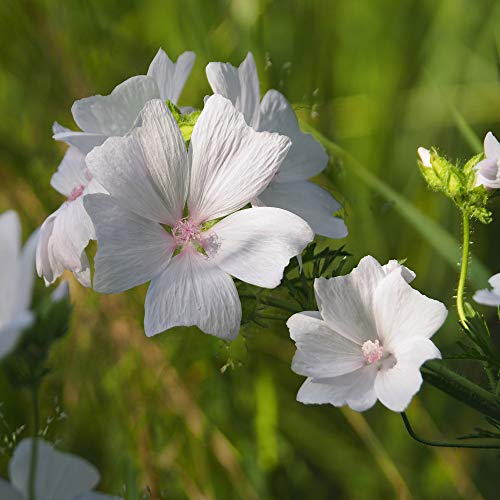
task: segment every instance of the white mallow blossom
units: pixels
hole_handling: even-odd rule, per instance
[[[152,99],[169,100],[176,104],[194,63],[195,55],[192,51],[181,54],[176,62],[172,62],[163,50],[159,49],[148,70],[147,75],[133,76],[117,86],[110,94],[105,96],[97,95],[81,99],[75,102],[72,107],[72,114],[75,121],[82,131],[73,131],[54,123],[54,139],[65,142],[78,148],[82,153],[86,154],[96,146],[101,145],[108,137],[125,135],[133,126],[139,113],[147,102]]]
[[[44,278],[46,285],[53,283],[62,273],[66,269],[72,271],[77,279],[85,286],[90,287],[90,268],[85,249],[91,239],[95,239],[95,232],[92,222],[86,212],[83,203],[83,196],[90,193],[105,192],[98,182],[93,179],[85,164],[85,156],[75,147],[70,146],[56,173],[52,177],[51,186],[66,198],[62,205],[45,220],[41,227],[36,253],[36,264],[38,275]]]
[[[490,306],[500,306],[500,273],[498,273],[489,278],[489,283],[493,289],[483,289],[479,290],[474,294],[473,298],[477,303]]]
[[[23,248],[21,248],[21,228],[19,219],[16,213],[12,211],[7,211],[0,215],[0,358],[6,356],[15,346],[22,332],[33,324],[34,317],[30,309],[35,271],[35,251],[38,234],[34,233],[28,240]]]
[[[241,304],[231,276],[258,286],[272,288],[279,284],[289,259],[299,254],[314,236],[309,225],[296,215],[278,208],[250,208],[238,211],[264,190],[278,169],[290,146],[289,138],[273,133],[260,133],[247,126],[243,117],[226,98],[217,95],[209,98],[193,130],[188,152],[176,120],[161,100],[148,102],[138,119],[137,127],[124,137],[111,138],[87,155],[87,164],[92,174],[110,194],[85,196],[84,203],[96,229],[98,250],[95,261],[94,289],[104,293],[118,293],[151,280],[145,303],[145,331],[149,337],[178,325],[196,325],[204,332],[228,339],[237,336],[241,318]]]
[[[442,357],[430,338],[442,325],[447,315],[447,311],[444,305],[421,294],[408,284],[416,276],[409,270],[392,261],[383,267],[371,255],[362,259],[357,267],[349,275],[328,279],[320,278],[315,280],[315,292],[319,311],[308,311],[293,315],[288,321],[291,338],[295,341],[297,349],[291,368],[297,373],[308,377],[298,392],[297,401],[308,404],[331,404],[335,406],[347,405],[357,411],[363,411],[373,406],[378,399],[392,411],[403,411],[420,388],[422,381],[420,367],[426,360]]]
[[[310,224],[315,233],[332,238],[343,238],[348,234],[344,220],[331,216],[342,207],[327,191],[308,180],[324,170],[328,162],[328,157],[324,149],[312,136],[301,131],[293,109],[285,97],[277,90],[269,90],[260,102],[260,85],[253,55],[249,53],[238,69],[228,63],[212,62],[207,65],[206,72],[210,84],[215,94],[219,94],[229,99],[244,116],[248,124],[258,131],[276,132],[289,137],[293,143],[280,168],[267,189],[252,201],[254,205],[279,207],[297,214]]]
[[[74,455],[57,451],[47,442],[38,437],[37,444],[37,456],[35,474],[34,496],[36,500],[121,500],[120,497],[106,495],[92,491],[95,486],[99,483],[100,477],[96,468],[87,461]],[[10,483],[0,478],[0,499],[5,500],[29,500],[29,488],[31,453],[34,440],[29,438],[20,442],[16,449],[8,467]]]
[[[494,135],[490,132],[488,132],[484,140],[484,152],[486,158],[478,163],[475,167],[477,171],[476,185],[482,185],[486,188],[491,189],[500,189],[500,144]]]

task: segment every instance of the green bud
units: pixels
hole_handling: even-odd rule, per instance
[[[475,165],[483,158],[482,154],[477,155],[472,158],[463,166],[453,164],[439,154],[434,147],[429,151],[423,148],[419,148],[418,153],[420,157],[418,161],[418,165],[422,174],[428,185],[433,190],[441,192],[450,199],[463,211],[470,217],[473,217],[486,224],[491,222],[491,213],[486,207],[488,200],[488,193],[483,186],[475,186],[476,178]]]
[[[183,114],[179,108],[174,104],[170,101],[167,101],[167,106],[172,113],[181,131],[184,140],[187,147],[190,141],[193,130],[197,120],[201,112],[199,111],[194,111],[188,114]]]

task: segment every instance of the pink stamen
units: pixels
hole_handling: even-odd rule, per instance
[[[361,348],[364,357],[369,364],[377,362],[384,356],[384,349],[380,344],[378,339],[373,342],[370,340],[364,342]]]
[[[201,232],[199,228],[191,222],[189,218],[185,218],[178,221],[172,229],[172,234],[175,239],[178,246],[181,246],[189,242],[195,242],[200,243],[201,239]]]
[[[74,187],[70,194],[68,198],[69,201],[73,201],[80,197],[85,189],[85,186],[83,185],[79,185],[75,187]]]

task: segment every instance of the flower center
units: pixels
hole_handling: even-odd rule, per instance
[[[185,218],[178,221],[172,229],[172,234],[178,246],[181,246],[187,243],[192,242],[196,243],[201,244],[201,231],[198,226],[194,225],[189,218]]]
[[[68,198],[69,201],[73,201],[80,197],[85,189],[85,186],[83,185],[79,185],[75,187],[74,187],[71,192]]]
[[[374,341],[369,340],[364,342],[361,348],[363,356],[369,364],[377,362],[384,356],[384,349],[380,344],[378,339]]]

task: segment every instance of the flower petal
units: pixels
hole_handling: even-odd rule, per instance
[[[132,127],[144,105],[150,100],[160,98],[160,92],[154,79],[143,75],[132,77],[120,84],[108,96],[97,95],[78,100],[72,105],[72,112],[75,122],[84,132],[112,136],[121,136],[127,133]]]
[[[112,197],[104,194],[93,194],[85,197],[84,202],[85,207],[95,226],[98,243],[98,249],[95,261],[94,290],[103,293],[118,293],[149,281],[163,272],[166,268],[170,260],[176,245],[172,236],[165,231],[160,224],[153,222],[123,208],[114,201]]]
[[[492,133],[493,132],[488,132],[485,137],[484,142],[484,146],[485,156],[489,159],[500,159],[500,144],[496,138]]]
[[[175,120],[163,101],[153,100],[146,104],[138,119],[136,127],[125,137],[113,137],[87,155],[87,165],[92,174],[115,199],[125,208],[153,221],[173,225],[182,217],[186,198],[189,173],[187,155],[183,137]]]
[[[20,313],[29,309],[32,302],[33,285],[36,271],[35,268],[35,261],[36,251],[39,235],[39,230],[36,230],[28,239],[23,248],[17,264],[17,288],[16,305],[15,309],[16,313]]]
[[[104,134],[88,133],[87,132],[73,131],[67,128],[61,126],[55,121],[53,129],[53,137],[54,139],[65,143],[78,149],[85,155],[95,147],[101,145],[106,140],[108,136]]]
[[[296,373],[310,377],[319,378],[335,377],[355,371],[366,364],[359,345],[331,330],[321,318],[317,312],[303,312],[291,316],[287,323],[290,333],[290,337],[295,341],[297,350],[292,363],[292,370]]]
[[[50,184],[55,189],[61,194],[67,197],[69,197],[75,187],[85,186],[89,183],[89,178],[85,162],[85,155],[80,152],[80,150],[74,147],[70,146],[58,168],[57,172],[52,176]]]
[[[385,274],[388,274],[395,271],[399,272],[404,279],[407,283],[411,283],[415,279],[416,275],[412,270],[404,266],[398,262],[398,260],[393,259],[388,261],[388,263],[382,266],[382,268]]]
[[[337,217],[333,217],[332,213],[336,212],[342,207],[328,192],[319,186],[310,182],[303,181],[301,182],[272,182],[266,190],[259,195],[259,200],[266,205],[281,208],[296,214],[308,222],[315,233],[335,239],[347,237],[347,228],[343,220]]]
[[[36,498],[47,500],[73,500],[75,496],[90,490],[99,482],[99,475],[95,467],[85,460],[73,455],[57,451],[47,442],[38,438],[38,452],[36,472],[35,491]],[[30,466],[31,449],[34,440],[30,438],[22,441],[17,447],[9,464],[9,473],[12,484],[28,499],[28,482]]]
[[[156,81],[159,91],[159,97],[164,101],[169,100],[176,104],[195,61],[195,56],[194,52],[185,52],[179,56],[176,63],[170,60],[170,59],[163,49],[160,48],[149,67],[147,75]]]
[[[372,298],[378,284],[385,276],[382,266],[372,256],[366,256],[359,263],[357,267],[349,275],[336,277],[330,279],[320,278],[315,280],[315,292],[319,310],[323,318],[333,330],[360,345],[367,341],[377,339],[375,320],[372,309]]]
[[[8,500],[26,500],[24,496],[16,489],[12,486],[6,481],[0,478],[0,498]]]
[[[17,213],[13,211],[6,211],[0,215],[0,294],[1,298],[0,303],[0,324],[13,318],[16,310],[16,293],[11,292],[17,288],[18,261],[20,253],[21,241],[21,225]]]
[[[219,222],[212,228],[218,242],[217,249],[209,260],[229,274],[248,283],[267,288],[273,288],[279,285],[283,276],[284,269],[291,258],[301,253],[307,244],[314,238],[314,234],[308,224],[296,215],[278,208],[263,207],[242,210],[232,214]]]
[[[82,494],[78,496],[71,500],[124,500],[120,497],[112,496],[96,492],[91,491]]]
[[[9,354],[15,347],[21,335],[21,333],[32,325],[34,321],[34,314],[26,310],[17,314],[15,318],[6,322],[0,323],[0,359]]]
[[[443,324],[447,316],[447,309],[441,302],[428,298],[410,286],[399,273],[389,273],[380,283],[375,291],[373,302],[373,307],[379,336],[385,349],[394,350],[397,345],[413,337],[419,337],[430,338]]]
[[[417,337],[398,345],[394,352],[397,362],[392,368],[388,369],[382,368],[377,374],[375,382],[375,390],[378,398],[385,406],[394,411],[400,412],[405,410],[413,397],[418,391],[422,383],[422,377],[420,372],[420,368],[423,363],[430,359],[441,359],[441,354],[431,340],[421,337]]]
[[[242,116],[228,100],[218,95],[214,95],[209,98],[194,128],[190,142],[191,166],[191,181],[188,202],[191,217],[195,223],[222,217],[241,208],[262,192],[267,186],[275,174],[289,147],[290,141],[286,137],[265,132],[256,132],[246,124]]]
[[[197,326],[205,333],[217,336],[224,339],[232,339],[236,337],[240,328],[241,314],[241,305],[236,288],[230,276],[213,264],[205,257],[191,247],[186,247],[183,251],[174,257],[165,271],[152,281],[147,293],[145,308],[145,330],[147,336],[152,336],[176,326]]]
[[[483,289],[475,292],[473,299],[476,302],[483,305],[491,306],[495,307],[500,306],[500,291],[487,289]]]
[[[297,401],[307,404],[331,404],[338,407],[348,405],[357,411],[363,411],[371,407],[376,401],[376,397],[374,389],[374,385],[377,368],[375,365],[367,365],[357,370],[337,377],[321,379],[308,378],[301,387],[297,395]]]
[[[256,129],[259,123],[260,86],[255,61],[250,51],[238,69],[229,63],[213,62],[209,63],[206,68],[206,72],[208,80],[215,94],[219,94],[231,101],[238,111],[242,113],[245,119],[246,123]]]
[[[498,274],[493,275],[488,281],[491,286],[495,289],[500,289],[500,273],[496,273]]]
[[[276,176],[276,182],[293,182],[306,180],[318,174],[325,169],[328,162],[328,155],[322,146],[312,135],[303,133],[300,129],[296,115],[286,98],[279,92],[275,90],[270,90],[264,95],[260,108],[260,121],[258,129],[262,131],[277,132],[290,138],[292,145]]]

